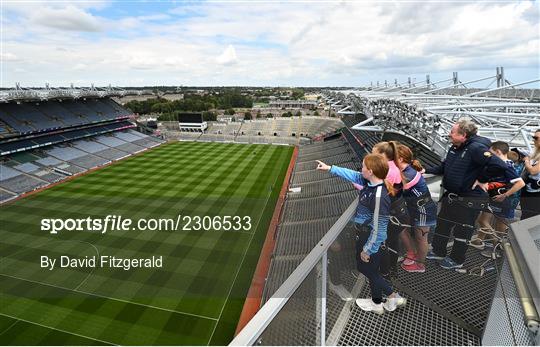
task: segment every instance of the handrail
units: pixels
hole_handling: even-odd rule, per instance
[[[257,313],[231,342],[229,346],[245,346],[254,345],[263,332],[285,305],[289,299],[295,292],[309,274],[317,265],[332,244],[337,238],[354,215],[357,204],[357,199],[355,199],[318,243],[285,281],[277,290],[274,294],[261,308]]]
[[[504,242],[503,247],[510,270],[515,283],[521,305],[523,310],[525,322],[526,325],[532,332],[537,333],[540,327],[540,318],[534,304],[530,291],[529,291],[515,254],[510,242]]]

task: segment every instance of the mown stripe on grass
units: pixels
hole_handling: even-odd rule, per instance
[[[257,145],[181,143],[169,145],[91,173],[3,207],[1,211],[7,221],[6,230],[1,232],[7,243],[0,245],[0,250],[14,254],[13,250],[30,251],[51,247],[51,254],[59,255],[57,246],[43,246],[45,240],[76,240],[93,244],[103,253],[126,255],[148,255],[161,252],[170,262],[168,267],[160,270],[128,272],[122,270],[108,271],[96,269],[80,289],[128,301],[160,307],[185,308],[187,312],[199,313],[213,317],[223,310],[223,318],[235,316],[229,313],[230,302],[225,302],[228,289],[240,286],[239,280],[232,284],[232,277],[247,246],[250,234],[225,232],[143,232],[139,230],[102,235],[82,232],[66,232],[53,236],[39,230],[40,219],[53,217],[70,218],[119,214],[132,218],[172,216],[178,214],[247,215],[264,220],[263,203],[270,192],[268,188],[286,164],[291,152],[289,148]],[[205,332],[196,333],[197,339],[192,339],[181,332],[188,327],[178,326],[178,318],[161,316],[150,325],[152,311],[142,311],[128,307],[109,307],[108,301],[99,302],[87,299],[49,295],[20,287],[15,291],[22,299],[20,308],[15,294],[11,294],[9,309],[30,316],[34,309],[51,311],[50,323],[70,326],[73,332],[80,333],[73,321],[92,326],[94,337],[106,340],[118,323],[124,334],[137,336],[137,326],[141,326],[150,340],[165,344],[206,344],[213,329],[218,337],[223,329],[212,324]],[[22,254],[13,258],[12,263],[27,270],[27,276],[35,276],[37,269],[31,266],[32,257]],[[63,273],[55,271],[47,283],[61,282]],[[259,250],[249,247],[248,256]],[[0,343],[11,343],[0,335]],[[248,286],[252,274],[248,274],[245,282]],[[120,342],[113,343],[132,344],[132,340]],[[77,247],[70,247],[71,252],[77,252]],[[243,269],[237,279],[245,275]],[[175,336],[174,329],[181,331]]]

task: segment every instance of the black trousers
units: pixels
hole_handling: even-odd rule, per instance
[[[432,242],[433,252],[437,255],[443,257],[447,257],[447,246],[451,230],[455,238],[470,240],[475,229],[474,226],[480,210],[465,206],[455,201],[451,202],[446,192],[441,200],[441,209],[438,215],[437,224]],[[465,242],[455,240],[451,251],[449,255],[452,260],[459,264],[464,263],[466,253],[468,246]],[[461,225],[464,224],[469,226]]]
[[[382,255],[380,267],[380,273],[384,276],[388,278],[393,277],[397,274],[397,265],[399,253],[399,235],[403,229],[403,226],[398,226],[391,222],[389,222],[387,230],[386,249],[382,251]]]
[[[368,228],[367,231],[359,231],[357,234],[356,247],[357,267],[358,271],[364,275],[368,279],[371,291],[372,300],[377,304],[382,303],[382,296],[383,292],[387,296],[393,293],[392,287],[381,275],[379,271],[380,263],[382,256],[382,252],[380,248],[378,252],[371,255],[369,262],[363,262],[360,257],[360,253],[362,252],[364,246],[368,239],[371,231]]]

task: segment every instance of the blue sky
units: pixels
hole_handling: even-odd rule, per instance
[[[496,66],[504,66],[507,78],[514,83],[537,78],[540,74],[539,52],[540,44],[539,3],[535,1],[421,1],[217,1],[80,1],[2,0],[0,4],[1,14],[1,87],[13,87],[17,81],[24,86],[66,86],[71,83],[85,87],[93,83],[98,86],[183,85],[326,86],[361,86],[386,80],[404,82],[409,76],[421,82],[430,73],[432,81],[451,77],[453,71],[458,71],[462,81],[494,75]]]

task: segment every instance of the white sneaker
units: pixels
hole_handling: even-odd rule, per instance
[[[407,299],[402,297],[398,294],[397,294],[393,297],[387,297],[386,302],[382,303],[384,309],[390,312],[394,311],[399,307],[405,306],[407,302]]]
[[[330,282],[328,286],[330,290],[331,291],[338,296],[344,301],[352,301],[353,299],[352,295],[342,284],[338,285],[336,285]]]
[[[356,299],[356,304],[361,310],[369,312],[373,312],[380,315],[384,313],[384,308],[382,303],[378,304],[376,304],[371,300],[373,299]]]

